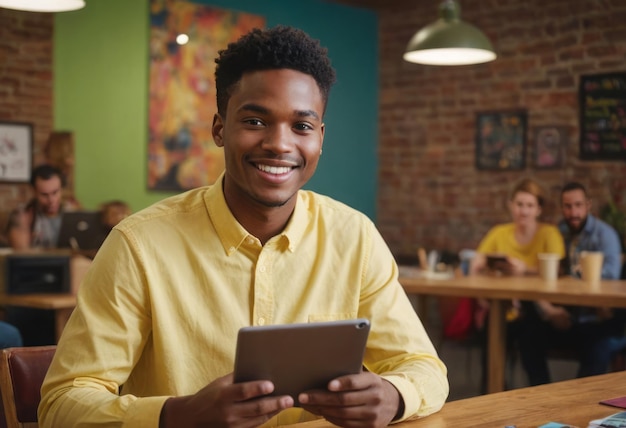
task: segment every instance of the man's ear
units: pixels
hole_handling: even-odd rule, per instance
[[[215,144],[219,147],[223,147],[223,132],[224,126],[222,117],[216,112],[213,119],[212,130],[212,134]]]

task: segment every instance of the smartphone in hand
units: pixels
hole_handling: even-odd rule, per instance
[[[510,272],[512,267],[506,255],[502,254],[497,254],[487,254],[486,257],[487,264],[487,268],[492,271],[498,271],[504,273]]]

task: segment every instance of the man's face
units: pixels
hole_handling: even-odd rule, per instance
[[[213,136],[217,145],[224,148],[226,170],[224,190],[229,205],[253,205],[265,207],[276,207],[295,203],[292,197],[312,176],[317,166],[323,141],[324,127],[322,120],[324,105],[320,90],[315,80],[309,75],[288,69],[247,72],[234,89],[228,104],[225,117],[215,116],[213,126]]]
[[[41,212],[48,216],[56,216],[60,210],[62,194],[62,185],[60,177],[54,176],[46,180],[39,178],[35,179],[34,188],[35,196],[37,200],[38,206]]]
[[[583,191],[579,189],[576,189],[562,193],[562,213],[565,221],[572,231],[579,231],[584,223],[591,207],[591,201],[587,199]]]

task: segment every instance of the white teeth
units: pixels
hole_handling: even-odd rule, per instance
[[[278,175],[280,174],[284,174],[288,173],[291,169],[291,167],[281,167],[264,165],[258,164],[257,167],[258,169],[267,173]]]

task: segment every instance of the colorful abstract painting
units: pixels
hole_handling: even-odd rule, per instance
[[[219,51],[252,29],[265,27],[265,19],[260,16],[175,0],[150,0],[150,48],[149,114],[148,171],[148,189],[180,191],[213,183],[224,169],[223,150],[215,145],[211,133],[212,118],[217,111],[214,76],[215,68],[215,59]]]

